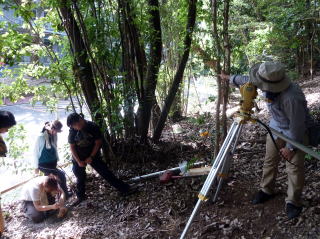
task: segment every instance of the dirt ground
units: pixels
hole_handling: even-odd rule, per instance
[[[198,199],[197,197],[206,177],[177,179],[167,184],[160,184],[159,179],[155,178],[137,183],[139,192],[126,198],[120,197],[115,189],[105,182],[97,175],[91,174],[88,179],[87,188],[88,199],[77,207],[72,208],[64,220],[58,220],[53,216],[42,223],[34,224],[26,219],[20,209],[20,204],[16,202],[3,206],[6,224],[6,230],[2,238],[27,239],[50,239],[57,238],[80,239],[120,238],[126,239],[179,238],[189,217]],[[284,201],[287,186],[286,182],[285,163],[281,161],[276,185],[278,193],[274,199],[262,205],[251,205],[252,197],[259,187],[259,181],[261,176],[265,147],[264,143],[266,132],[261,126],[254,124],[245,125],[232,161],[229,176],[222,188],[215,203],[210,200],[202,204],[200,210],[191,226],[186,238],[192,239],[227,238],[239,238],[243,239],[256,238],[320,238],[320,181],[319,160],[307,157],[305,165],[306,173],[306,182],[303,194],[304,208],[301,216],[290,221],[286,218]],[[133,142],[126,142],[116,147],[115,152],[122,160],[120,165],[114,162],[109,166],[115,173],[125,179],[173,167],[177,167],[179,162],[195,159],[210,163],[212,158],[211,137],[205,138],[199,136],[199,131],[213,128],[212,116],[207,116],[202,123],[192,119],[186,119],[166,128],[163,141],[158,145],[142,146]],[[299,82],[305,93],[312,112],[320,119],[320,76],[313,80]],[[266,122],[268,118],[266,108],[259,104],[263,108],[258,115],[260,119]],[[211,194],[215,191],[216,185],[214,185]]]

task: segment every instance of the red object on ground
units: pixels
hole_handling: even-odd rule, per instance
[[[173,172],[171,171],[166,171],[161,175],[160,176],[160,183],[164,183],[163,184],[170,182],[173,179],[181,178],[184,176],[177,176],[173,175]]]

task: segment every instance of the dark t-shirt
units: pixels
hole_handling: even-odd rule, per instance
[[[7,152],[7,148],[5,143],[1,135],[0,136],[0,157],[6,157]]]
[[[86,125],[83,129],[79,131],[71,128],[69,132],[68,140],[69,144],[75,144],[75,148],[80,160],[84,160],[89,157],[94,147],[95,143],[96,140],[103,139],[103,138],[102,134],[99,128],[95,123],[90,121],[86,121]],[[95,158],[100,156],[100,152],[98,150],[97,156],[96,154]]]

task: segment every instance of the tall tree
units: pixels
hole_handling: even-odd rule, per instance
[[[133,87],[135,90],[136,94],[139,104],[141,104],[143,96],[143,90],[144,90],[142,82],[145,75],[147,61],[145,52],[142,44],[141,37],[135,18],[136,18],[129,1],[125,0],[118,0],[120,18],[119,25],[120,30],[121,34],[122,54],[122,64],[124,75],[125,105],[125,113],[126,115],[125,119],[132,120],[134,121],[130,122],[125,122],[125,125],[132,127],[134,126],[134,122],[136,122],[137,131],[139,129],[139,125],[144,124],[134,117],[133,106],[134,102],[133,95]],[[133,131],[129,134],[133,135]]]
[[[79,27],[69,6],[66,0],[61,0],[59,7],[60,16],[64,25],[65,30],[67,33],[74,58],[74,63],[73,68],[75,77],[80,83],[81,88],[88,106],[90,110],[91,115],[94,120],[106,134],[105,143],[102,147],[105,157],[109,156],[111,158],[113,154],[108,141],[110,137],[108,132],[105,126],[105,122],[100,111],[100,101],[98,96],[97,89],[94,78],[92,65],[89,61],[89,56],[81,33]]]
[[[147,62],[146,54],[141,44],[139,31],[135,22],[133,11],[129,1],[125,0],[119,0],[119,5],[122,16],[122,34],[123,46],[128,47],[123,49],[126,56],[129,56],[130,62],[127,62],[125,66],[127,71],[127,76],[134,79],[139,104],[136,123],[137,123],[138,131],[142,142],[146,142],[147,139],[152,108],[156,101],[155,94],[155,90],[157,83],[157,79],[161,61],[162,47],[161,25],[158,0],[148,0],[148,8],[150,28],[150,35],[148,36],[150,45],[150,49]]]
[[[223,69],[226,74],[230,74],[230,66],[231,48],[229,38],[229,34],[228,30],[229,24],[229,0],[224,0],[223,22],[223,36],[224,56],[224,62]],[[225,138],[227,134],[227,120],[226,111],[228,102],[229,90],[229,83],[228,81],[224,81],[222,85],[223,93],[223,104],[221,122],[222,120],[222,135],[223,133],[222,139],[226,139]]]
[[[158,142],[160,138],[163,129],[169,112],[177,92],[181,82],[183,78],[184,71],[189,57],[190,49],[192,40],[192,36],[195,24],[196,18],[196,10],[197,0],[189,0],[189,5],[188,9],[187,22],[186,33],[184,41],[184,50],[181,58],[179,62],[178,68],[176,73],[171,87],[167,96],[160,116],[159,121],[154,132],[153,139],[156,142]]]
[[[88,56],[82,36],[78,25],[75,19],[72,11],[66,0],[62,0],[59,7],[59,11],[61,14],[62,22],[64,23],[64,27],[69,39],[72,51],[75,58],[74,69],[75,75],[79,81],[84,95],[90,110],[93,117],[98,110],[99,100],[95,83],[92,71],[92,66],[88,60]]]
[[[151,30],[150,43],[150,50],[148,66],[147,70],[146,77],[143,81],[143,89],[142,96],[138,111],[139,118],[140,132],[142,142],[146,142],[149,126],[151,116],[151,112],[152,108],[156,101],[155,92],[157,81],[161,60],[162,46],[161,29],[159,8],[159,4],[158,0],[148,0],[149,5],[150,21]]]
[[[218,153],[220,148],[221,132],[220,109],[222,98],[222,91],[221,80],[219,75],[221,72],[221,54],[222,56],[221,42],[219,36],[220,35],[218,31],[218,4],[217,0],[211,0],[212,21],[212,25],[213,29],[212,34],[214,40],[216,51],[216,73],[218,74],[216,78],[217,86],[217,99],[216,103],[215,122],[215,140],[214,153],[214,157],[216,157]]]

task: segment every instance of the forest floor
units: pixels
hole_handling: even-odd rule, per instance
[[[3,238],[26,239],[50,239],[57,238],[82,239],[119,238],[124,239],[179,238],[197,200],[197,196],[206,177],[178,179],[167,184],[160,184],[159,178],[150,179],[136,184],[140,192],[124,198],[120,197],[116,190],[112,188],[97,175],[93,173],[88,177],[87,190],[88,199],[76,207],[72,208],[63,220],[58,220],[53,217],[42,223],[36,224],[31,223],[23,214],[19,202],[3,205],[6,227]],[[215,203],[210,202],[203,203],[188,233],[187,238],[207,239],[212,238],[320,238],[320,169],[320,161],[307,156],[305,165],[306,173],[306,181],[303,194],[304,208],[301,217],[288,221],[284,209],[284,201],[287,186],[286,182],[285,163],[281,161],[276,185],[278,193],[275,198],[262,205],[251,205],[251,199],[259,187],[265,149],[265,141],[266,131],[257,124],[247,124],[243,129],[237,149],[234,155],[229,177],[223,186]],[[180,162],[196,159],[210,163],[212,156],[211,138],[199,137],[199,131],[211,129],[213,125],[212,115],[200,115],[180,121],[167,127],[160,145],[142,146],[133,142],[126,142],[115,148],[115,153],[122,159],[120,164],[111,163],[110,168],[124,179],[178,166]],[[299,81],[305,93],[311,110],[320,118],[320,75],[313,80]],[[268,118],[265,106],[259,104],[262,110],[256,115],[266,122]],[[239,99],[235,95],[231,100],[230,106],[235,107]]]

